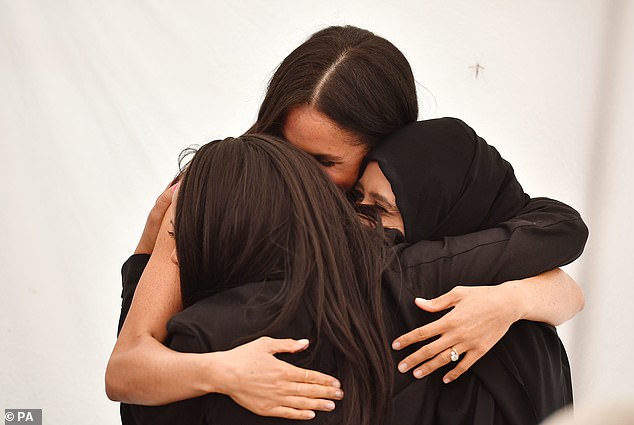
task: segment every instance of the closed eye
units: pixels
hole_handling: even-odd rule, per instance
[[[313,156],[322,167],[328,168],[333,167],[341,162],[342,161],[338,158],[327,155],[315,154]]]

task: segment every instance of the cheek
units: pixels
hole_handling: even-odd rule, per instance
[[[395,229],[399,230],[404,236],[405,234],[404,227],[404,223],[400,214],[396,215],[394,215],[382,217],[382,222],[384,227]]]
[[[333,181],[340,187],[347,191],[351,190],[359,178],[359,174],[362,162],[367,152],[365,149],[361,149],[350,156],[350,160],[338,167],[332,167],[330,172],[328,173]]]
[[[350,191],[356,182],[358,174],[356,170],[348,170],[335,167],[322,167],[322,168],[331,180],[336,185],[345,191]]]

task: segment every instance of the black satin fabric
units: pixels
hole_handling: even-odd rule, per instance
[[[488,144],[463,122],[453,117],[415,122],[394,133],[368,154],[366,161],[376,161],[389,181],[396,196],[396,201],[404,220],[406,241],[437,240],[447,236],[459,235],[491,227],[513,216],[528,200],[514,174],[512,166],[500,156],[496,149]]]

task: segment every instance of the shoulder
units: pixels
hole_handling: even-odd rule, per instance
[[[469,134],[474,133],[474,130],[462,120],[458,118],[452,117],[445,117],[441,118],[433,119],[419,121],[421,127],[429,131],[450,132],[454,132],[462,134]]]
[[[397,137],[420,137],[438,139],[473,139],[477,137],[475,131],[463,121],[457,118],[448,117],[434,119],[422,120],[408,125],[397,131],[394,135]]]
[[[275,281],[266,283],[260,282],[246,284],[211,295],[193,304],[174,316],[167,324],[168,334],[167,344],[176,351],[204,352],[231,349],[238,338],[255,333],[270,314],[271,308],[263,308],[267,301],[271,301],[279,291],[281,282]]]

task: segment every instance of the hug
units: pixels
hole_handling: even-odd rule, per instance
[[[131,257],[124,267],[123,330],[108,367],[107,384],[114,398],[149,406],[122,406],[123,423],[285,423],[306,418],[321,423],[369,424],[374,423],[536,423],[572,401],[569,364],[554,327],[573,316],[583,305],[583,296],[577,284],[558,268],[578,258],[585,244],[588,231],[576,210],[548,198],[528,198],[515,178],[512,167],[468,126],[455,118],[415,122],[417,110],[399,109],[413,115],[388,126],[368,125],[368,132],[351,124],[350,110],[328,110],[328,87],[340,68],[329,66],[306,99],[291,107],[272,103],[277,85],[290,87],[273,77],[258,122],[249,134],[204,144],[185,168],[152,250]],[[258,360],[276,371],[286,368],[270,382],[249,382]],[[377,36],[352,27],[334,27],[312,37],[351,33],[373,39]],[[267,337],[311,341],[277,343]],[[125,365],[136,369],[130,382]],[[196,376],[195,370],[209,370],[208,376]],[[284,60],[297,68],[298,57]],[[283,62],[276,75],[286,76]],[[334,85],[335,95],[346,95]]]

